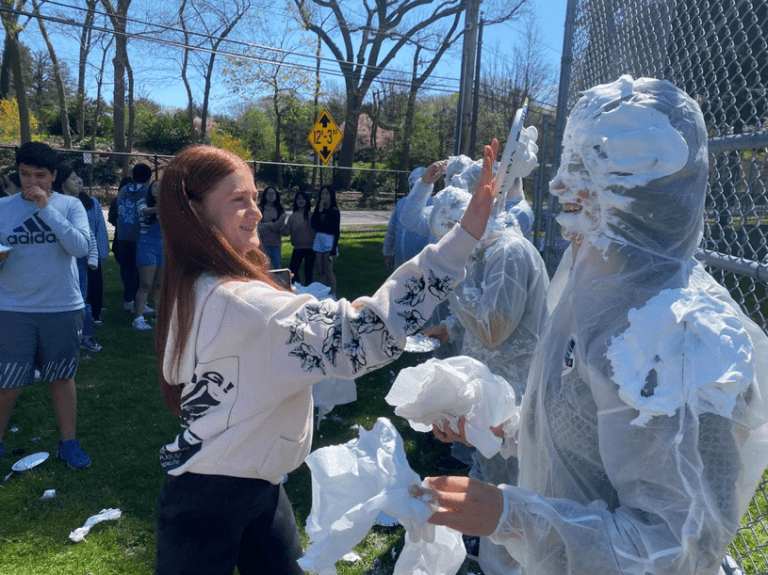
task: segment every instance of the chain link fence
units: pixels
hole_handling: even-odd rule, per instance
[[[719,282],[726,286],[748,315],[765,330],[768,326],[768,297],[765,283],[768,278],[768,38],[768,0],[568,0],[558,108],[561,112],[541,161],[542,173],[534,186],[539,227],[554,232],[558,227],[553,218],[557,205],[545,206],[546,186],[556,170],[567,111],[576,103],[582,90],[615,80],[622,74],[668,79],[696,99],[703,111],[709,135],[710,173],[706,206],[704,239],[697,256]],[[768,483],[765,478],[759,487],[730,552],[747,573],[768,573]],[[551,271],[556,266],[562,251],[555,240],[556,234],[545,234],[542,251]]]

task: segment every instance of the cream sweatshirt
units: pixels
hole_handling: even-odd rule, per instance
[[[161,466],[173,476],[188,472],[263,479],[277,484],[283,475],[297,468],[311,449],[313,424],[312,384],[331,376],[352,379],[392,362],[402,353],[407,335],[418,332],[433,310],[464,277],[464,265],[477,241],[458,225],[437,244],[430,246],[395,271],[372,297],[362,297],[352,302],[342,299],[336,302],[280,291],[259,281],[241,282],[225,281],[209,275],[200,276],[196,285],[196,306],[190,338],[178,371],[166,361],[163,367],[166,380],[183,386],[181,432],[160,450]],[[165,356],[169,359],[174,336],[173,321]]]

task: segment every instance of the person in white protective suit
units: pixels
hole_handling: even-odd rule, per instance
[[[430,165],[412,185],[408,196],[401,200],[403,206],[400,215],[400,224],[407,230],[415,234],[428,237],[431,244],[437,240],[431,229],[430,220],[434,207],[429,201],[433,196],[434,185],[444,174],[446,186],[462,190],[474,190],[482,172],[482,160],[472,161],[467,155],[460,155],[437,161]],[[539,134],[534,126],[523,129],[514,149],[513,161],[504,180],[510,184],[502,186],[502,192],[506,193],[505,209],[509,205],[509,210],[516,215],[525,212],[525,207],[530,208],[522,195],[522,187],[517,188],[514,184],[515,179],[527,176],[536,167],[538,147],[535,142]],[[454,332],[454,338],[434,352],[434,356],[442,359],[458,355],[462,346],[460,335]],[[438,306],[428,324],[438,325],[450,315],[447,302]]]
[[[525,575],[596,574],[715,575],[768,462],[768,338],[693,257],[702,236],[708,167],[707,135],[701,110],[691,98],[666,80],[622,78],[587,91],[573,109],[565,129],[562,162],[550,189],[564,207],[558,219],[573,246],[556,273],[567,277],[536,351],[525,396],[518,448],[520,467],[518,486],[495,486],[463,477],[428,478],[437,510],[430,520],[475,535],[489,535],[520,563]]]
[[[403,227],[399,220],[406,202],[405,196],[398,201],[391,215],[383,243],[382,251],[384,258],[385,269],[390,272],[418,254],[429,242],[428,236],[415,234]],[[426,167],[418,167],[409,174],[408,180],[409,190],[413,188],[414,184],[419,180],[422,174],[426,171]]]
[[[514,215],[524,239],[525,238],[532,242],[532,231],[534,219],[533,210],[523,194],[523,183],[521,177],[514,177],[506,190],[504,210],[508,213]]]
[[[437,326],[423,330],[425,335],[439,339],[442,343],[455,339],[462,341],[460,354],[483,362],[494,374],[502,376],[514,390],[518,406],[523,398],[532,357],[541,330],[547,318],[546,298],[549,279],[544,262],[532,243],[522,236],[515,215],[503,211],[500,217],[489,223],[489,229],[466,264],[466,277],[449,297],[451,315]],[[493,484],[517,484],[518,463],[512,448],[489,459],[476,450],[472,453],[474,464],[470,475]],[[437,194],[430,220],[432,232],[438,238],[442,237],[454,222],[458,222],[471,196],[463,190],[449,187]],[[485,575],[510,575],[519,571],[519,567],[503,546],[497,545],[484,536],[480,541],[479,563]],[[460,442],[470,446],[465,437],[454,434],[447,426],[444,431],[436,427],[432,430],[437,438],[446,442]]]

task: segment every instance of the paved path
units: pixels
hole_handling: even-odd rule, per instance
[[[380,224],[387,225],[391,215],[391,211],[343,211],[341,217],[341,229],[362,225],[367,225]],[[108,234],[110,238],[114,237],[114,227],[107,221]],[[107,220],[108,208],[103,208],[105,223]]]

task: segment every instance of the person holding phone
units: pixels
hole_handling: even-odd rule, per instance
[[[311,219],[311,224],[316,233],[313,248],[316,254],[320,282],[330,287],[330,295],[336,297],[336,279],[333,269],[335,259],[338,255],[338,243],[340,235],[340,212],[337,205],[335,190],[329,186],[323,186],[318,195],[318,200]]]
[[[160,462],[167,475],[158,500],[157,574],[165,575],[194,572],[230,575],[237,564],[241,573],[302,574],[296,561],[303,553],[293,511],[282,486],[281,479],[301,464],[312,446],[312,386],[331,375],[351,379],[394,361],[403,351],[407,335],[415,333],[438,305],[464,277],[464,264],[485,230],[493,201],[492,166],[499,143],[486,147],[485,172],[460,223],[441,240],[399,268],[374,295],[353,301],[319,301],[309,294],[297,295],[279,286],[270,275],[270,262],[261,249],[257,226],[262,218],[258,195],[250,165],[228,151],[199,144],[178,152],[165,168],[161,185],[160,217],[167,258],[155,343],[161,389],[168,406],[180,419],[182,431],[160,449]]]
[[[304,191],[297,191],[294,198],[292,214],[288,218],[285,229],[285,233],[290,236],[292,251],[289,267],[295,281],[305,286],[309,286],[313,281],[314,266],[316,257],[313,247],[315,236],[315,232],[311,224],[311,204],[310,195]],[[299,274],[302,261],[304,262],[304,282],[299,281]]]

